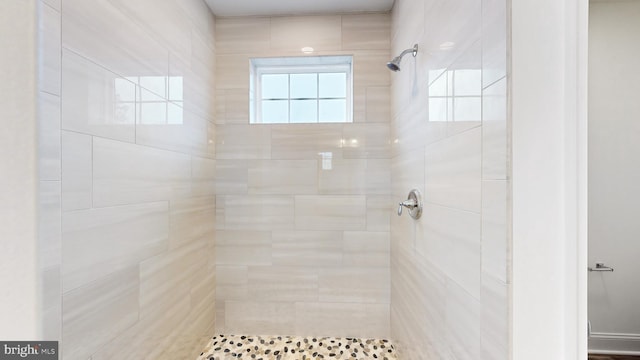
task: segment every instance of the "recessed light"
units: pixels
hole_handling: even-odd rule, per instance
[[[311,47],[305,47],[301,48],[301,51],[306,54],[310,54],[314,52],[314,49]]]

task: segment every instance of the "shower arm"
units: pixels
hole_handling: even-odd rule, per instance
[[[418,45],[417,44],[412,48],[410,48],[403,51],[402,52],[398,57],[400,58],[405,57],[403,56],[409,53],[412,53],[413,56],[416,57],[418,49]]]

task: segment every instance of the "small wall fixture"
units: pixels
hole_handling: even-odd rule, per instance
[[[400,63],[402,59],[403,56],[409,53],[412,53],[413,57],[416,57],[418,50],[418,44],[415,44],[413,48],[407,49],[403,51],[400,55],[392,59],[391,61],[387,63],[387,67],[391,70],[395,72],[400,71]]]
[[[399,204],[398,212],[398,216],[401,216],[403,211],[403,207],[408,209],[409,215],[414,219],[419,219],[422,213],[422,209],[423,207],[421,193],[416,189],[412,189],[409,193],[407,199]]]

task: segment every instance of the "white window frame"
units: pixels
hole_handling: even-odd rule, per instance
[[[353,122],[353,67],[352,56],[314,56],[312,57],[290,57],[268,58],[255,58],[251,59],[250,105],[251,109],[250,124],[314,124],[347,123]],[[288,75],[297,74],[320,74],[323,73],[346,73],[346,96],[345,94],[346,105],[345,122],[320,122],[318,117],[316,122],[291,123],[290,113],[291,111],[290,102],[293,100],[301,100],[303,99],[291,98],[289,92],[287,97],[288,105],[288,113],[287,122],[271,123],[263,123],[261,117],[262,96],[261,91],[261,81],[262,75],[269,74],[284,74]],[[318,87],[317,98],[318,102],[323,99],[331,99],[320,97]],[[290,93],[290,81],[287,88]],[[317,85],[319,88],[319,81]]]

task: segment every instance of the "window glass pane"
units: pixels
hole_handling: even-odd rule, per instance
[[[317,100],[293,100],[290,102],[291,110],[291,115],[290,123],[313,123],[317,122]]]
[[[346,97],[346,73],[319,73],[319,87],[320,91],[319,97],[324,98],[335,98]]]
[[[261,76],[262,86],[261,90],[262,92],[262,99],[284,99],[288,98],[288,74],[266,74]]]
[[[317,98],[317,74],[290,74],[290,93],[291,91],[290,97],[299,99],[302,98]]]
[[[262,100],[262,112],[261,116],[262,120],[262,123],[288,123],[288,100]]]
[[[346,100],[319,100],[319,122],[346,122]]]

